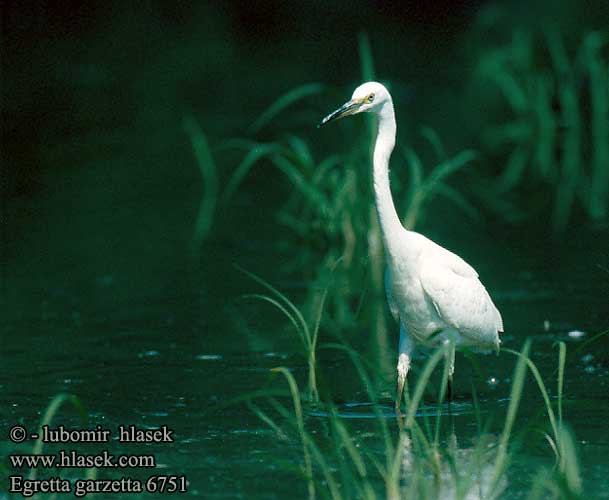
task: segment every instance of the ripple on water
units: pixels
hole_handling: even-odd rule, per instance
[[[337,407],[337,415],[339,418],[352,419],[374,419],[379,417],[379,415],[383,418],[393,418],[398,417],[393,405],[382,404],[376,405],[376,412],[375,409],[375,404],[371,402],[349,402],[341,405]],[[475,414],[475,408],[473,402],[457,402],[453,401],[452,403],[444,403],[440,405],[424,405],[418,407],[415,417],[434,417],[438,415],[460,415]],[[309,415],[315,417],[328,417],[330,413],[322,409],[309,410]],[[408,410],[403,410],[402,415],[406,414]],[[486,413],[483,409],[479,413]]]
[[[221,360],[223,356],[219,354],[199,354],[194,357],[195,360],[200,361],[206,361]]]
[[[138,357],[141,359],[146,358],[151,358],[156,357],[160,355],[160,352],[156,350],[148,350],[138,353]]]
[[[264,357],[271,358],[287,359],[289,354],[277,352],[267,352],[263,354]]]
[[[586,336],[586,332],[578,330],[572,330],[567,333],[568,337],[574,340],[580,340]]]

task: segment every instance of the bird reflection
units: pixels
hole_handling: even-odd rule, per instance
[[[424,497],[445,500],[461,499],[466,500],[485,500],[498,498],[507,486],[507,480],[504,474],[495,482],[495,460],[498,448],[496,436],[488,434],[476,435],[470,445],[460,444],[453,428],[445,441],[434,448],[433,443],[428,450],[421,451],[420,447],[413,445],[413,436],[411,431],[401,431],[399,441],[401,447],[400,480],[400,498],[417,498],[417,492],[424,493]]]

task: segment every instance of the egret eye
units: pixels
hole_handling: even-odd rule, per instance
[[[374,99],[375,95],[376,94],[372,93],[368,95],[366,99],[368,103],[372,103]]]

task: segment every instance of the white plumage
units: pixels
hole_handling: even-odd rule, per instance
[[[498,350],[500,344],[499,333],[503,331],[502,318],[474,269],[461,258],[420,234],[406,229],[402,226],[394,205],[390,189],[389,174],[389,160],[395,144],[396,130],[395,115],[391,95],[381,83],[368,82],[361,85],[353,92],[352,99],[322,120],[322,124],[346,116],[362,112],[370,112],[378,116],[378,128],[373,157],[373,178],[375,198],[387,260],[386,287],[388,304],[393,315],[400,324],[399,354],[397,363],[398,381],[396,404],[398,409],[409,367],[412,351],[416,343],[433,345],[442,342],[449,344],[449,383],[454,371],[454,346],[467,346],[482,350]]]

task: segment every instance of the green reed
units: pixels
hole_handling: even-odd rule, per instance
[[[317,402],[319,398],[316,375],[316,359],[317,345],[321,319],[327,294],[327,288],[322,292],[312,326],[306,321],[304,316],[298,308],[283,294],[263,279],[256,275],[243,269],[239,270],[261,285],[270,293],[270,295],[257,293],[247,294],[242,297],[247,298],[252,298],[272,304],[276,308],[287,318],[293,327],[302,345],[305,358],[307,362],[308,372],[308,400],[313,403]]]
[[[506,487],[508,470],[514,459],[514,434],[520,405],[530,372],[541,397],[547,420],[546,440],[555,458],[555,466],[532,475],[529,497],[534,499],[551,493],[556,497],[581,498],[582,484],[574,436],[564,418],[563,408],[565,371],[567,355],[565,342],[558,342],[558,355],[555,403],[541,373],[530,357],[531,340],[527,340],[520,351],[506,349],[502,351],[517,358],[511,382],[510,396],[501,431],[496,437],[488,430],[490,422],[483,423],[474,387],[472,393],[478,432],[474,445],[463,449],[459,446],[457,436],[444,421],[448,418],[440,409],[446,390],[447,369],[445,346],[436,349],[418,371],[413,390],[405,393],[406,413],[396,415],[397,421],[387,415],[394,404],[381,401],[373,375],[378,372],[378,364],[372,365],[345,341],[317,345],[317,334],[312,334],[301,312],[282,294],[260,278],[246,273],[270,292],[269,296],[259,295],[254,297],[274,304],[294,327],[304,345],[320,350],[346,354],[371,404],[370,433],[377,444],[354,432],[347,420],[342,418],[336,404],[327,396],[322,400],[311,397],[311,370],[321,372],[321,367],[308,362],[309,377],[308,397],[303,402],[297,381],[288,368],[279,367],[272,370],[282,374],[289,387],[287,394],[273,384],[261,390],[247,394],[231,403],[242,401],[289,447],[295,436],[300,450],[302,476],[309,498],[326,497],[335,499],[352,498],[413,498],[428,499],[440,497],[465,498],[477,491],[485,498],[499,498]],[[436,386],[438,406],[434,426],[428,416],[417,416],[421,403]],[[444,359],[440,386],[431,383],[433,374]],[[321,309],[315,321],[315,330],[319,329]]]
[[[465,150],[451,157],[446,154],[440,138],[433,129],[423,128],[422,134],[427,140],[435,152],[438,163],[431,170],[427,177],[424,176],[424,169],[420,158],[415,151],[407,147],[402,149],[409,168],[410,180],[406,198],[407,205],[403,218],[403,224],[408,229],[414,229],[421,213],[429,202],[436,196],[443,196],[450,200],[472,218],[480,217],[479,211],[460,193],[445,182],[449,177],[470,164],[477,156],[473,150]]]
[[[314,408],[325,412],[312,418],[308,407],[303,405],[296,379],[286,367],[279,367],[272,370],[283,375],[289,387],[292,410],[273,394],[264,395],[264,391],[246,396],[248,403],[256,415],[288,445],[294,434],[301,450],[302,477],[306,484],[309,498],[326,497],[334,499],[358,498],[427,499],[442,497],[461,498],[479,494],[484,498],[499,498],[506,486],[506,475],[513,457],[512,442],[518,411],[526,383],[527,371],[532,374],[541,393],[554,437],[549,439],[550,447],[559,457],[554,471],[543,469],[532,475],[529,498],[541,498],[549,493],[557,497],[580,498],[582,493],[581,478],[573,434],[560,418],[557,423],[547,389],[536,366],[529,357],[531,343],[528,339],[521,351],[508,351],[517,357],[503,429],[496,441],[488,431],[479,432],[476,443],[470,448],[459,448],[456,435],[451,431],[443,443],[426,423],[427,417],[416,417],[423,395],[428,390],[432,373],[445,356],[444,347],[437,349],[426,362],[417,379],[411,398],[407,398],[407,415],[398,415],[395,422],[384,414],[365,360],[345,343],[322,344],[321,349],[335,350],[346,353],[370,399],[374,416],[367,434],[375,434],[382,443],[381,452],[370,447],[369,440],[355,433],[331,400],[323,401]],[[562,416],[562,393],[566,347],[560,342],[558,376],[558,414]],[[441,400],[446,387],[440,387],[438,396]],[[438,412],[438,421],[447,418]]]
[[[302,85],[289,91],[280,97],[260,115],[248,129],[248,135],[254,134],[258,132],[264,127],[273,121],[273,119],[283,111],[289,108],[299,101],[317,94],[321,93],[323,89],[323,85],[316,83]]]
[[[509,107],[510,117],[505,121],[491,128],[484,136],[491,155],[500,155],[507,149],[507,159],[496,186],[496,195],[501,196],[525,184],[539,183],[553,192],[552,225],[557,234],[564,231],[576,207],[582,207],[592,221],[606,221],[609,214],[609,102],[609,61],[603,50],[607,39],[606,33],[592,32],[585,35],[578,49],[571,56],[558,31],[548,28],[541,37],[528,31],[516,31],[509,45],[491,50],[481,60],[477,73],[482,82],[492,81]]]
[[[41,455],[44,445],[42,428],[51,424],[51,423],[62,406],[67,403],[71,404],[80,416],[82,427],[86,428],[88,418],[86,410],[78,397],[71,394],[60,393],[53,397],[53,398],[45,410],[41,419],[38,430],[38,439],[36,440],[32,450],[32,455]],[[37,469],[34,467],[30,472],[29,479],[36,479]],[[92,478],[96,473],[96,468],[88,469],[87,474],[92,474]]]
[[[184,130],[190,139],[197,163],[203,182],[204,188],[196,218],[191,245],[191,255],[198,256],[203,242],[211,230],[214,219],[219,193],[219,189],[216,164],[213,157],[206,137],[196,119],[191,115],[187,115],[183,118],[182,125]]]

